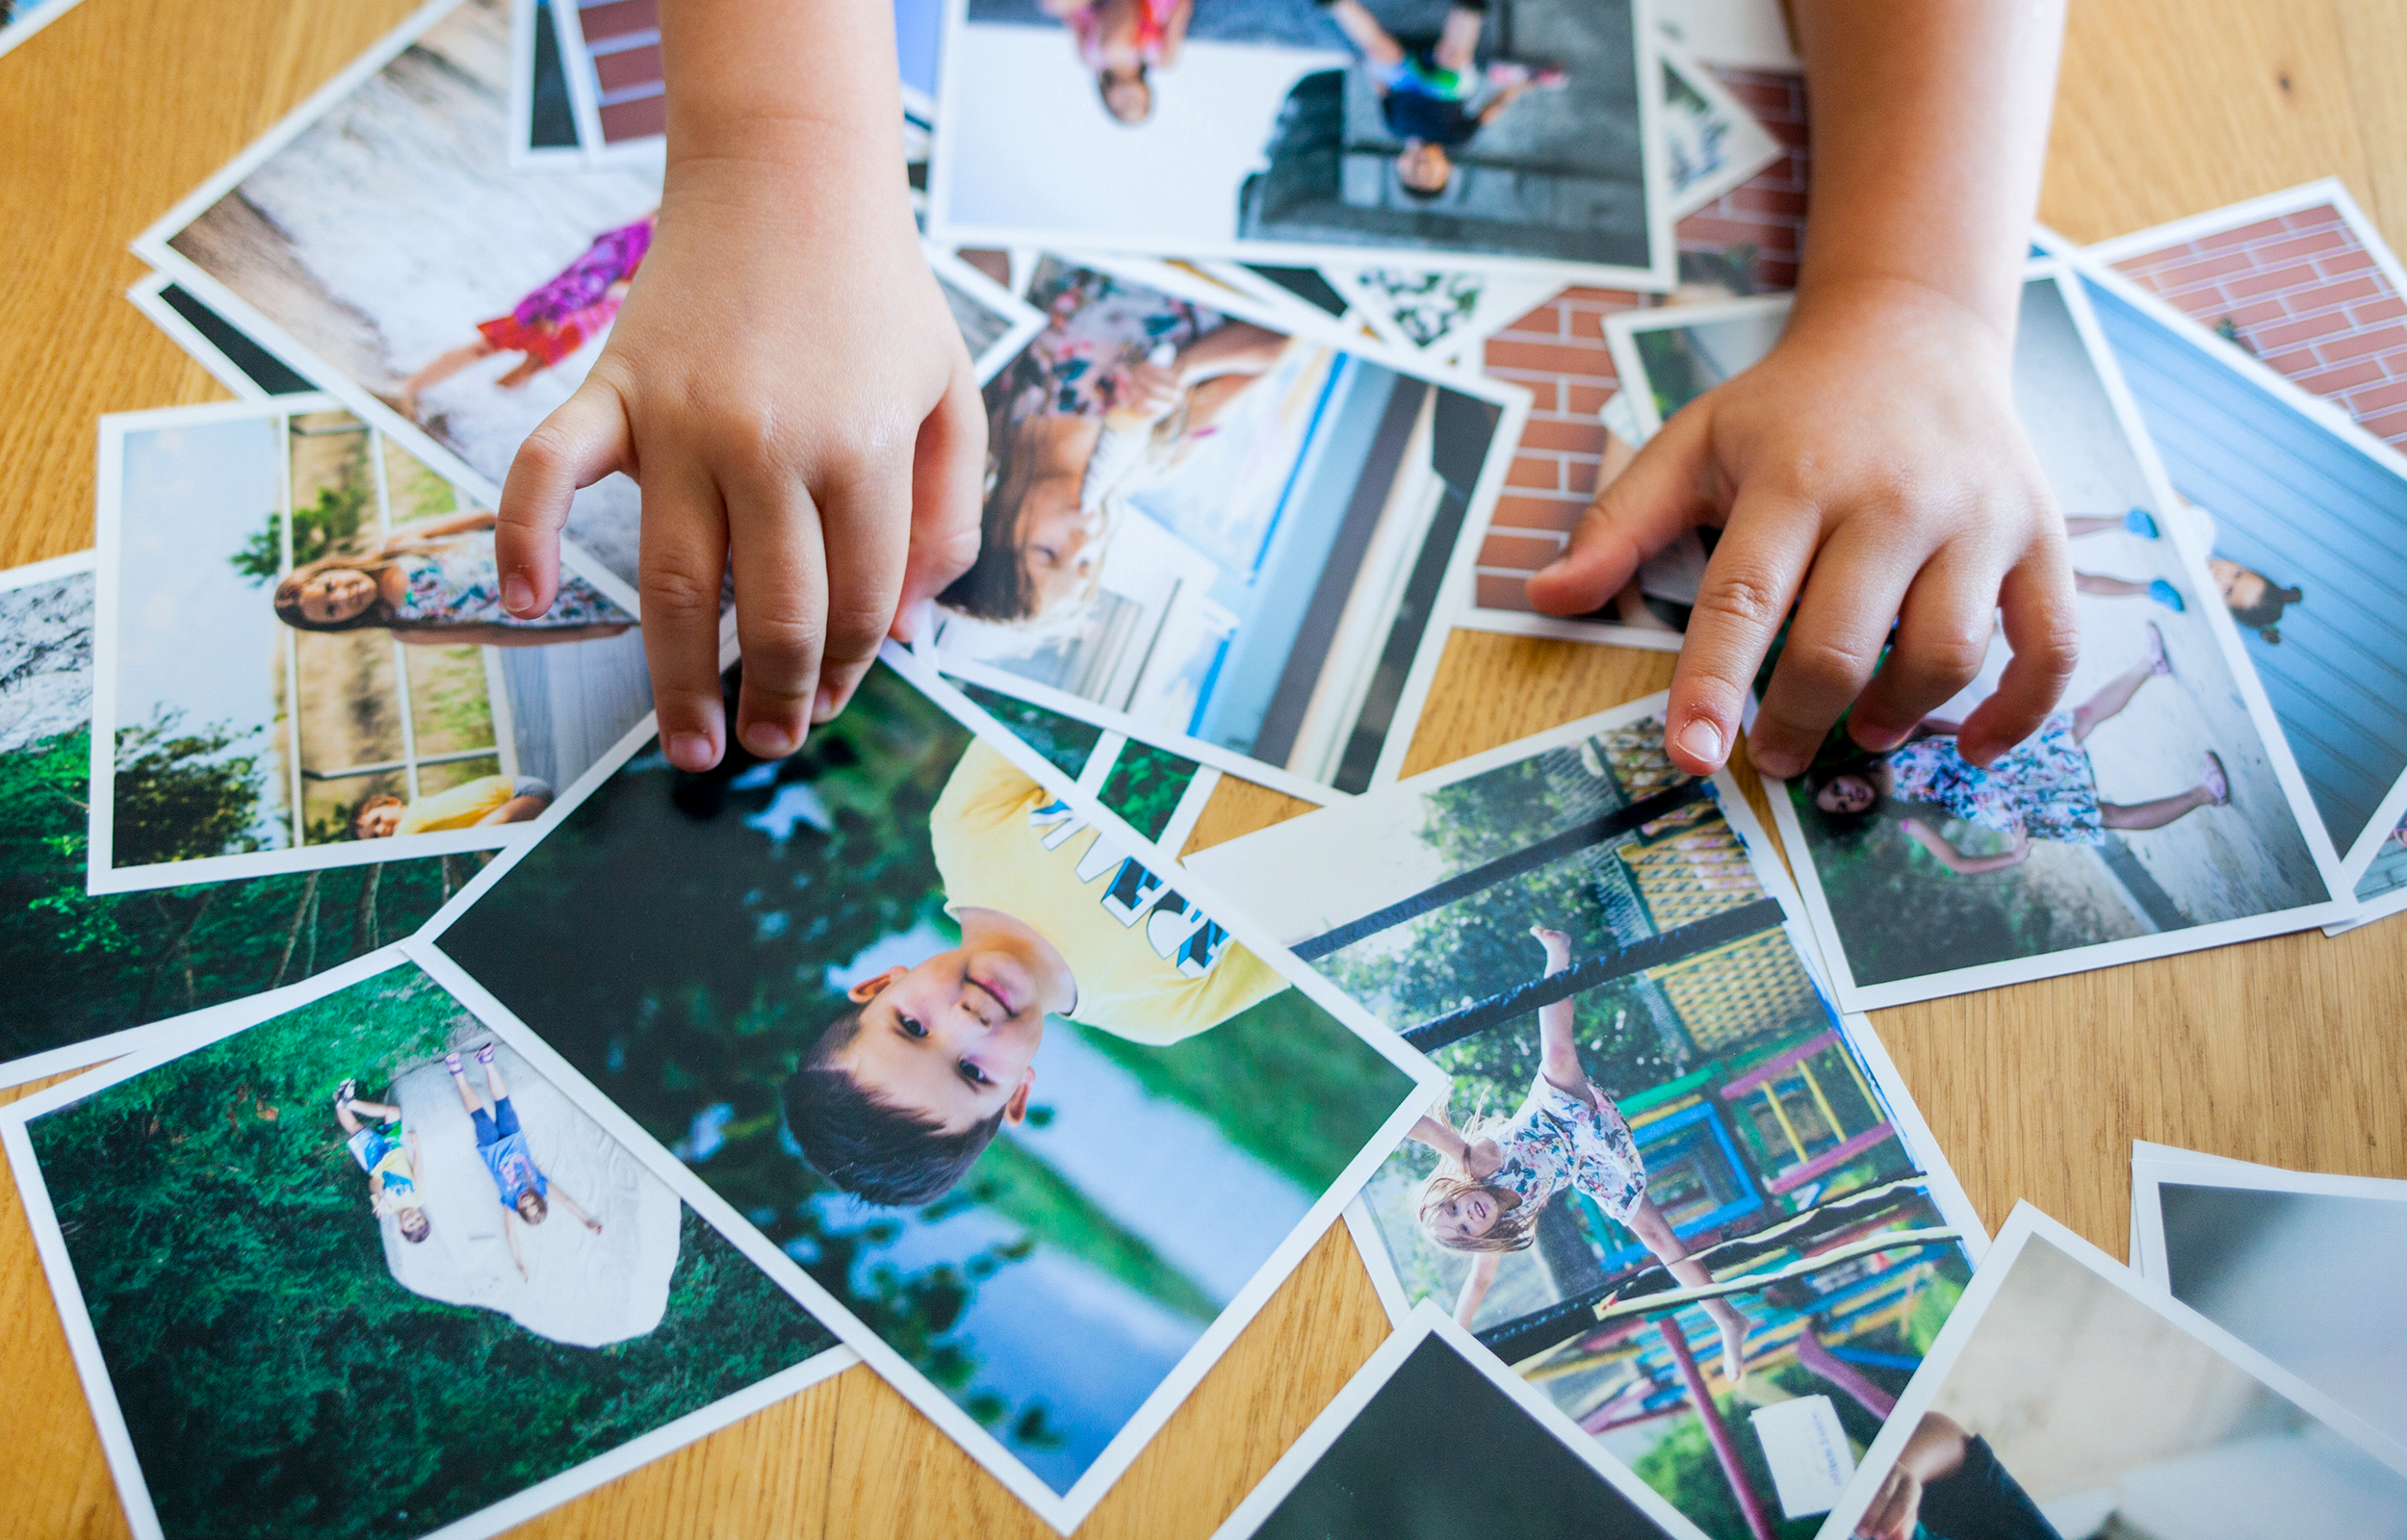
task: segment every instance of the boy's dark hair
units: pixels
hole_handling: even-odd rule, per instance
[[[1418,186],[1402,175],[1400,170],[1396,178],[1397,184],[1407,195],[1418,201],[1427,202],[1442,196],[1451,187],[1453,175],[1450,166],[1447,177],[1433,187]]]
[[[787,1126],[810,1165],[836,1185],[874,1205],[908,1208],[930,1203],[951,1190],[998,1131],[1004,1116],[1002,1111],[958,1134],[947,1134],[917,1114],[883,1103],[830,1061],[859,1035],[863,1009],[856,1005],[833,1019],[781,1092]]]
[[[430,1222],[421,1209],[405,1209],[397,1218],[397,1226],[403,1239],[412,1244],[423,1243],[430,1233]]]

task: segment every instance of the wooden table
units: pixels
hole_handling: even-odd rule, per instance
[[[2027,1197],[2116,1254],[2125,1247],[2129,1144],[2135,1137],[2306,1169],[2407,1178],[2407,918],[2330,940],[2312,933],[1882,1013],[1876,1026],[1967,1190],[1992,1226]],[[126,242],[405,15],[415,0],[89,0],[0,64],[0,200],[13,264],[0,292],[0,567],[90,546],[97,414],[221,398],[222,391],[119,295],[142,271]],[[2074,7],[2042,216],[2076,241],[2095,240],[2327,174],[2339,174],[2396,245],[2407,245],[2407,0],[2083,0]],[[865,1368],[857,1368],[531,1524],[521,1535],[1041,1536],[1050,1532]],[[1349,1242],[1330,1235],[1097,1509],[1082,1536],[1207,1535],[1382,1339],[1386,1325]],[[116,1536],[125,1527],[13,1187],[0,1187],[0,1527],[25,1535]],[[1659,654],[1462,633],[1454,637],[1415,747],[1415,768],[1439,763],[1665,686],[1671,660]],[[1280,798],[1230,786],[1212,808],[1204,834],[1222,838],[1276,815]]]

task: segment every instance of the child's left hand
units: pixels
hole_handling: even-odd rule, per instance
[[[1462,1164],[1467,1176],[1474,1181],[1483,1181],[1501,1168],[1504,1159],[1500,1145],[1490,1137],[1465,1142]]]
[[[1763,360],[1677,411],[1583,517],[1566,555],[1529,580],[1531,602],[1548,614],[1593,611],[1630,580],[1640,563],[1685,528],[1707,524],[1723,528],[1692,614],[1671,689],[1666,749],[1691,774],[1719,769],[1735,742],[1755,673],[1795,604],[1785,648],[1755,717],[1749,756],[1762,774],[1786,778],[1803,771],[1843,711],[1857,744],[1878,753],[1898,746],[1924,716],[1969,683],[1983,664],[2000,604],[2013,655],[1996,691],[1964,723],[1958,750],[1983,765],[2035,731],[2058,699],[2076,659],[2077,636],[2062,523],[2014,410],[2010,335],[1955,299],[1915,283],[1869,278],[1800,294],[1781,339]]]

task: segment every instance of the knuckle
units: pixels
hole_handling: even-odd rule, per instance
[[[825,629],[825,650],[829,657],[854,663],[874,656],[893,620],[892,606],[866,601],[832,603]]]
[[[657,619],[673,625],[691,621],[706,616],[715,619],[720,586],[716,578],[704,578],[697,570],[676,564],[656,561],[644,563],[640,576],[640,590],[645,620]]]
[[[1708,574],[1695,607],[1713,618],[1751,628],[1768,629],[1776,624],[1782,608],[1780,589],[1759,573],[1742,571],[1722,574]]]
[[[1793,687],[1817,700],[1851,696],[1869,670],[1864,652],[1851,643],[1823,637],[1793,637],[1781,655],[1778,673],[1787,675]]]
[[[1978,674],[1986,659],[1989,638],[1985,631],[1977,634],[1964,629],[1953,629],[1941,633],[1915,639],[1907,662],[1914,672],[1950,686],[1950,694]]]

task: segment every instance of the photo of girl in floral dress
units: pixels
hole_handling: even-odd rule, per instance
[[[492,538],[494,515],[479,512],[398,530],[368,556],[330,555],[297,569],[278,582],[272,600],[277,619],[297,629],[326,632],[382,628],[405,643],[447,647],[471,644],[503,647],[540,646],[620,635],[634,626],[636,618],[581,578],[563,574],[557,597],[545,615],[527,621],[511,615],[503,603]]]

